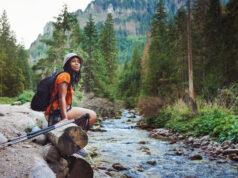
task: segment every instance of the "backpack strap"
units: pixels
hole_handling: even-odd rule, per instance
[[[52,118],[52,120],[53,122],[53,120],[55,116],[55,111],[53,105],[54,102],[59,99],[59,95],[58,91],[54,98],[53,97],[52,95],[51,98],[51,104],[50,102],[51,107],[49,111],[49,113],[48,126],[50,126],[50,123],[54,123],[52,122],[50,122]],[[57,74],[55,72],[51,75],[54,76],[52,75],[57,75],[54,77],[52,91],[52,94],[55,88],[55,82],[58,76],[59,75],[63,73],[65,73],[63,72],[65,71],[61,72]],[[72,85],[71,81],[68,86],[67,91],[69,91]],[[70,107],[71,109],[72,101],[71,99]],[[50,114],[52,111],[52,115]],[[53,117],[50,117],[51,116]]]

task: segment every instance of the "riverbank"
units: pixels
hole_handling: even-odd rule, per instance
[[[154,178],[161,177],[196,177],[200,178],[207,177],[230,177],[234,178],[238,176],[237,171],[238,168],[236,162],[231,160],[224,161],[220,157],[215,160],[205,154],[204,150],[197,148],[190,147],[190,146],[179,141],[175,141],[171,139],[168,139],[168,135],[164,135],[164,138],[160,137],[152,138],[150,132],[146,130],[138,128],[136,125],[141,118],[140,116],[133,111],[133,114],[131,111],[125,110],[120,119],[110,119],[102,121],[102,128],[93,132],[89,132],[89,145],[85,148],[94,153],[92,155],[94,164],[97,169],[111,177],[150,177]]]
[[[150,133],[150,137],[158,139],[167,140],[172,144],[179,142],[182,142],[191,148],[199,148],[203,150],[208,159],[213,160],[217,160],[219,164],[220,163],[224,163],[229,161],[230,160],[237,161],[238,163],[238,144],[231,143],[233,142],[231,141],[226,141],[221,144],[217,143],[219,142],[214,141],[214,138],[210,137],[209,135],[201,137],[185,136],[181,134],[172,132],[166,129],[160,128],[158,129],[153,129]],[[178,150],[177,149],[177,154],[180,155],[184,155],[186,154],[182,152]],[[201,159],[202,159],[200,155],[196,155],[199,156],[196,158]]]
[[[199,148],[204,150],[205,154],[209,159],[214,160],[218,159],[218,162],[226,162],[229,160],[238,161],[238,146],[237,142],[238,136],[237,132],[238,124],[238,116],[233,114],[232,111],[220,106],[216,105],[210,105],[202,103],[198,103],[199,109],[199,113],[195,115],[191,109],[187,107],[184,103],[175,103],[174,105],[166,107],[159,111],[159,115],[153,117],[147,118],[143,117],[138,123],[137,126],[141,128],[146,129],[150,131],[150,136],[157,139],[168,140],[172,144],[178,142],[182,142],[191,148]],[[178,151],[178,155],[184,155],[184,152]],[[222,161],[219,159],[223,159]]]

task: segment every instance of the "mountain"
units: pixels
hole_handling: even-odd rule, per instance
[[[108,13],[112,13],[114,20],[114,24],[117,36],[117,46],[119,50],[120,54],[119,59],[119,63],[123,63],[126,61],[130,60],[133,49],[136,42],[140,44],[145,42],[146,38],[145,36],[149,28],[151,20],[155,12],[156,6],[159,0],[93,0],[87,7],[85,10],[86,11],[78,10],[74,13],[78,16],[81,28],[83,28],[88,20],[89,14],[92,14],[97,26],[104,22]],[[48,23],[44,29],[44,34],[39,36],[35,42],[33,42],[29,50],[29,54],[31,61],[37,61],[40,57],[44,56],[44,52],[47,48],[46,46],[42,46],[42,43],[40,42],[41,38],[47,38],[50,36],[45,34],[51,34],[53,30],[52,23]],[[173,16],[177,11],[177,10],[183,6],[186,6],[187,0],[164,0],[166,10],[169,16]],[[222,3],[225,3],[229,0],[221,0]]]

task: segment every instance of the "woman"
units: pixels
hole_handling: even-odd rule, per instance
[[[83,59],[81,57],[74,53],[70,53],[65,56],[64,60],[63,65],[64,72],[60,73],[57,77],[55,81],[54,88],[54,90],[52,94],[52,98],[53,104],[49,105],[45,112],[46,117],[49,122],[49,125],[52,125],[60,121],[62,122],[68,120],[76,118],[86,113],[89,113],[90,117],[89,122],[89,127],[90,127],[95,123],[96,119],[96,113],[93,111],[88,109],[77,107],[71,107],[71,105],[73,94],[73,87],[78,84],[79,81],[81,76],[80,70],[83,63]],[[87,154],[84,150],[81,149],[82,154],[80,155]],[[82,123],[80,120],[77,124],[82,127]]]

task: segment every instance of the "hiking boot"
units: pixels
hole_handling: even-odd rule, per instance
[[[88,152],[84,149],[80,149],[76,154],[78,154],[84,157],[88,156]]]

